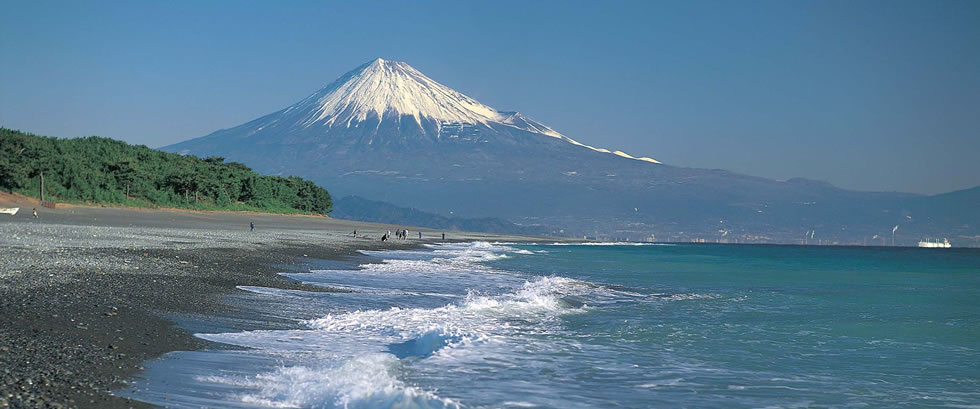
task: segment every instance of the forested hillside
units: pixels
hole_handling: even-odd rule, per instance
[[[36,197],[40,190],[40,180],[43,172],[45,198],[64,201],[141,206],[157,206],[200,209],[252,210],[285,213],[305,213],[326,214],[332,210],[332,200],[327,190],[299,177],[262,176],[240,163],[226,163],[222,157],[199,158],[164,152],[107,138],[93,137],[66,139],[38,136],[0,127],[0,189]]]

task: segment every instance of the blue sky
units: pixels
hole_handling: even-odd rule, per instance
[[[936,193],[980,185],[980,1],[886,1],[474,2],[38,2],[7,2],[0,7],[0,125],[40,134],[66,137],[100,135],[156,147],[230,127],[294,103],[357,66],[376,57],[405,61],[430,77],[499,110],[517,110],[581,142],[653,157],[671,165],[718,168],[778,179],[800,176],[827,181],[846,188]]]

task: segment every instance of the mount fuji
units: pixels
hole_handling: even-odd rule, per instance
[[[183,147],[190,152],[191,147],[219,139],[247,139],[255,143],[278,143],[291,144],[314,143],[321,148],[366,146],[373,147],[413,147],[440,144],[520,143],[522,139],[545,136],[588,150],[656,164],[660,162],[648,157],[634,157],[624,152],[594,147],[580,143],[518,113],[499,111],[434,81],[404,62],[389,61],[379,58],[351,71],[329,85],[299,102],[279,111],[231,129],[219,131],[207,136],[175,145],[169,148]]]
[[[980,222],[975,215],[955,211],[960,201],[911,194],[859,192],[840,189],[825,183],[803,179],[779,181],[718,170],[675,167],[651,158],[581,143],[522,114],[494,109],[435,81],[405,63],[378,58],[352,70],[330,84],[293,105],[235,127],[161,148],[166,151],[203,156],[221,156],[244,163],[265,174],[295,175],[310,178],[337,195],[355,195],[454,216],[500,217],[522,224],[551,225],[559,235],[592,235],[609,238],[686,240],[702,238],[731,241],[799,242],[803,236],[817,236],[829,242],[853,242],[890,231],[896,223],[920,236],[976,234]],[[952,194],[972,198],[980,194],[976,189]]]

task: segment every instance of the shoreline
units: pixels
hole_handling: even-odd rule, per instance
[[[89,203],[55,202],[56,209],[88,208],[109,209],[129,210],[134,211],[154,211],[200,213],[204,214],[221,213],[246,214],[257,215],[271,215],[291,217],[329,218],[329,216],[325,216],[309,213],[281,213],[252,211],[254,210],[208,209],[195,209],[161,206],[149,207],[129,206],[122,204],[99,204]],[[21,207],[21,211],[25,211],[28,206],[32,208],[42,207],[40,199],[18,193],[11,193],[0,190],[0,203],[7,207]],[[41,211],[48,211],[53,209],[47,208],[42,208]]]
[[[329,292],[278,275],[290,266],[302,266],[305,257],[340,261],[357,255],[359,250],[412,248],[435,240],[393,240],[383,243],[378,239],[391,226],[316,217],[251,213],[90,207],[76,206],[41,210],[37,220],[28,212],[0,217],[0,247],[5,254],[0,260],[0,369],[0,407],[100,407],[107,408],[152,407],[144,403],[115,396],[110,393],[142,369],[142,363],[172,351],[208,349],[214,346],[177,327],[169,316],[184,314],[217,315],[234,309],[222,300],[226,295],[238,292],[241,285]],[[532,241],[531,237],[451,232],[445,241]],[[419,229],[435,238],[435,230]],[[249,222],[256,223],[256,231],[249,232]],[[356,228],[361,239],[349,235]],[[19,206],[1,201],[0,206]]]

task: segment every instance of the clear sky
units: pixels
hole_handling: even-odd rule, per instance
[[[157,147],[234,126],[294,103],[361,64],[378,57],[407,62],[430,77],[499,110],[517,110],[581,142],[653,157],[671,165],[716,168],[779,179],[798,176],[827,181],[846,188],[936,193],[980,185],[980,1],[887,1],[549,2],[543,1],[351,2],[282,2],[8,1],[0,4],[0,125],[39,134],[66,137],[99,135]]]

